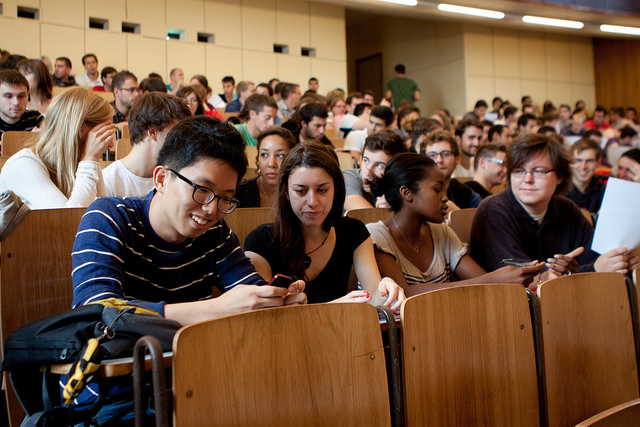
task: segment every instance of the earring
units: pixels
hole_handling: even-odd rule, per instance
[[[261,175],[261,170],[259,167],[257,170],[257,174],[260,175]]]

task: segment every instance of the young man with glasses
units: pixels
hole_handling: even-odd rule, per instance
[[[482,199],[477,193],[456,179],[451,177],[460,160],[460,151],[455,137],[450,132],[442,130],[437,130],[428,134],[421,149],[421,153],[432,159],[444,173],[447,179],[447,196],[449,200],[449,210],[453,210],[478,207]]]
[[[246,171],[247,161],[241,136],[232,126],[209,117],[197,116],[181,121],[170,131],[158,156],[158,164],[152,173],[155,190],[143,198],[100,198],[89,207],[81,222],[72,253],[73,265],[74,307],[107,298],[132,300],[184,325],[260,308],[305,303],[306,297],[295,292],[305,287],[300,280],[287,289],[259,286],[265,283],[256,272],[240,246],[239,240],[223,219],[238,206],[234,197],[237,184]],[[212,298],[213,287],[223,293],[220,297]]]
[[[118,73],[113,77],[112,82],[113,91],[115,100],[111,104],[114,109],[113,123],[116,124],[126,122],[128,121],[128,115],[134,100],[135,100],[141,91],[139,86],[137,77],[128,71],[125,70]]]
[[[470,253],[476,262],[487,271],[492,271],[502,266],[502,259],[509,259],[524,263],[537,260],[546,262],[545,269],[534,283],[538,283],[551,278],[581,271],[615,272],[628,273],[639,265],[633,251],[628,248],[616,248],[599,256],[590,249],[594,230],[591,224],[573,202],[559,195],[572,183],[571,158],[566,149],[554,139],[540,134],[530,134],[517,137],[507,151],[507,189],[483,201],[474,217],[470,242]]]
[[[464,183],[479,195],[483,199],[491,195],[492,188],[497,185],[502,184],[506,176],[506,147],[503,145],[489,144],[484,144],[478,150],[474,160],[474,171],[475,169],[474,179]]]

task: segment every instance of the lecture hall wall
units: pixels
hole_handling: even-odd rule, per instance
[[[69,56],[73,64],[72,74],[84,73],[80,58],[90,51],[98,56],[100,68],[110,65],[119,70],[128,69],[141,79],[154,71],[168,79],[169,71],[175,67],[183,68],[186,80],[197,73],[206,75],[214,91],[221,91],[221,78],[231,74],[237,81],[245,79],[256,83],[265,82],[274,77],[300,84],[304,92],[311,75],[319,79],[321,92],[346,85],[346,47],[344,7],[305,0],[17,0],[0,0],[0,48],[32,58],[47,54],[52,60],[60,56]],[[35,20],[17,17],[18,7],[37,9],[39,14]],[[108,30],[89,28],[90,17],[108,21]],[[182,40],[166,40],[168,28],[185,31]],[[122,32],[122,22],[139,25],[139,34]],[[198,33],[212,35],[213,43],[198,42]],[[274,44],[288,46],[288,53],[274,53]],[[302,47],[314,50],[316,56],[302,56]]]
[[[443,21],[434,21],[375,15],[353,16],[351,11],[347,11],[347,36],[349,40],[347,55],[349,87],[355,87],[355,60],[378,53],[382,54],[384,82],[393,79],[395,65],[402,62],[407,68],[407,77],[415,80],[421,88],[421,99],[416,105],[425,112],[431,112],[438,108],[448,108],[456,117],[472,110],[476,100],[484,99],[489,103],[497,95],[519,107],[522,95],[531,95],[535,103],[541,106],[548,99],[558,106],[563,103],[574,105],[576,100],[583,99],[591,111],[595,108],[594,52],[592,39],[553,32],[538,32]]]

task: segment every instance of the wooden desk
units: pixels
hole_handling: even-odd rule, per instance
[[[133,357],[127,357],[102,361],[97,377],[107,378],[111,378],[129,375],[133,373]],[[61,364],[51,366],[51,373],[56,374],[64,375],[68,374],[72,364]],[[173,360],[173,352],[163,352],[164,368],[171,368]],[[145,358],[145,370],[151,370],[151,355],[147,355]]]

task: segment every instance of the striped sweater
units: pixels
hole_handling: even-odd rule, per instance
[[[239,284],[264,284],[240,246],[238,239],[223,219],[196,239],[189,239],[179,244],[168,243],[156,234],[149,223],[149,208],[154,192],[150,192],[145,198],[100,198],[89,206],[80,223],[72,252],[73,308],[104,298],[117,298],[135,301],[164,315],[164,304],[169,303],[189,302],[211,298],[213,286],[224,292]]]

